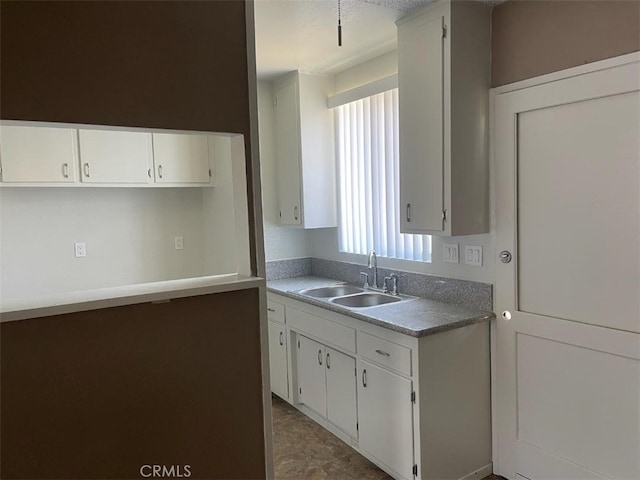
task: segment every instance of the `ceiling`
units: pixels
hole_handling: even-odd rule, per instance
[[[431,2],[433,0],[341,0],[342,35],[343,45],[339,48],[337,40],[338,0],[255,0],[256,48],[258,78],[269,80],[290,71],[298,69],[306,72],[319,73],[335,73],[396,48],[396,30],[395,21],[410,12]]]

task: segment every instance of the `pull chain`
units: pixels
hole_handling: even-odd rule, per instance
[[[338,46],[342,46],[342,35],[341,16],[341,0],[338,0]]]

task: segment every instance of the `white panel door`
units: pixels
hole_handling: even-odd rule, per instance
[[[326,350],[325,362],[326,366],[327,400],[327,418],[336,425],[356,439],[357,437],[357,409],[356,386],[356,362],[354,358],[325,346]]]
[[[157,134],[153,133],[153,149],[155,168],[155,180],[159,183],[195,183],[206,184],[210,182],[210,167],[208,137],[204,135],[182,134]]]
[[[282,398],[289,399],[288,369],[287,362],[287,344],[286,331],[284,326],[278,323],[268,320],[270,374],[271,390]]]
[[[511,252],[512,260],[508,263],[496,262],[497,345],[496,350],[497,473],[512,479],[520,476],[529,479],[640,479],[640,221],[640,63],[634,62],[613,68],[604,69],[499,95],[495,99],[496,250]]]
[[[2,125],[0,129],[0,162],[2,166],[2,181],[9,183],[38,183],[43,182],[50,183],[74,183],[77,178],[77,129]]]
[[[327,409],[325,362],[325,351],[323,345],[307,338],[301,335],[297,335],[298,349],[296,361],[298,386],[298,401],[315,411],[323,417],[326,417]]]
[[[277,149],[278,189],[280,222],[285,225],[302,225],[301,200],[301,161],[300,128],[298,86],[295,82],[284,86],[276,91],[276,115]]]
[[[400,107],[399,128],[401,233],[419,233],[427,231],[443,232],[444,189],[444,93],[443,72],[444,56],[443,31],[444,17],[439,17],[420,24],[407,24],[399,26],[398,35],[399,103]]]
[[[411,401],[412,381],[361,360],[359,369],[358,392],[359,439],[361,448],[375,457],[406,479],[413,478],[414,457],[413,452],[413,405]]]
[[[151,133],[79,129],[79,146],[81,170],[81,179],[83,183],[123,183],[146,184],[152,181],[153,173],[152,165],[153,163]]]

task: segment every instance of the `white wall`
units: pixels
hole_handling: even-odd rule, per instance
[[[174,189],[98,188],[4,188],[1,192],[0,217],[2,221],[0,251],[1,275],[0,294],[2,298],[19,298],[71,291],[203,275],[203,213],[201,189],[187,188]],[[74,242],[86,242],[86,258],[74,258]],[[184,250],[174,250],[174,238],[177,234],[184,236]]]
[[[366,84],[378,79],[386,77],[397,73],[397,49],[390,52],[354,66],[346,70],[335,75],[335,93],[337,94]]]
[[[258,81],[258,110],[263,209],[265,249],[266,261],[307,257],[311,255],[310,232],[302,229],[280,226],[278,212],[278,190],[275,127],[274,95],[272,84],[265,81]]]

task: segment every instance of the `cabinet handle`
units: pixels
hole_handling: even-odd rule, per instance
[[[327,369],[330,369],[330,356],[329,352],[327,352],[326,357],[326,365]]]
[[[364,369],[362,375],[362,383],[364,388],[368,387],[367,386],[366,373],[366,369]]]
[[[324,364],[322,362],[322,350],[319,350],[318,353],[318,359],[319,365],[320,365]]]
[[[151,178],[152,176],[152,171],[149,167],[147,174],[148,172],[148,177]]]
[[[410,224],[411,218],[411,204],[409,203],[407,203],[406,210],[406,219]]]
[[[68,163],[64,163],[62,166],[62,173],[64,178],[69,178],[69,168]]]
[[[158,169],[159,178],[163,178],[163,169],[161,164],[160,166],[159,164]]]
[[[275,309],[269,308],[267,308],[267,311],[270,312],[275,313]]]
[[[296,205],[294,208],[294,219],[297,220],[298,220],[298,208]]]
[[[85,178],[86,177],[90,177],[90,167],[89,163],[85,163],[83,167],[84,169]]]
[[[375,352],[381,355],[388,357],[390,357],[390,353],[383,351],[379,349],[376,349]]]
[[[279,334],[279,342],[280,346],[283,346],[284,345],[283,340],[283,334],[282,330]]]

